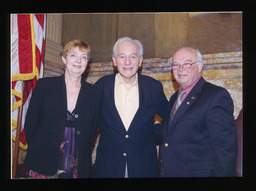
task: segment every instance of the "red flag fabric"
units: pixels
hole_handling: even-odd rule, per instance
[[[11,14],[11,70],[12,74],[11,78],[12,82],[11,99],[12,103],[12,138],[15,142],[16,136],[17,121],[18,111],[19,106],[23,106],[20,140],[19,146],[25,150],[27,149],[27,144],[25,135],[24,126],[25,118],[32,92],[36,84],[37,80],[43,76],[44,51],[45,45],[45,34],[46,18],[45,14]]]

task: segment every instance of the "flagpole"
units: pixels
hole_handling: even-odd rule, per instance
[[[12,177],[12,178],[16,178],[16,174],[17,166],[19,155],[19,148],[20,136],[22,120],[23,106],[23,102],[22,100],[22,104],[18,109],[18,116],[16,132],[15,147],[13,159]],[[23,96],[24,88],[24,81],[22,84],[22,94]]]

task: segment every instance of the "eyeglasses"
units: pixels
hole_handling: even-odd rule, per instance
[[[190,62],[186,62],[183,64],[173,63],[171,67],[172,67],[173,70],[178,70],[180,67],[181,65],[184,69],[188,69],[191,68],[192,65],[200,61],[196,61],[191,63]]]

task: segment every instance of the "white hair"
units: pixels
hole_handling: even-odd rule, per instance
[[[199,61],[203,61],[203,57],[201,53],[198,49],[195,49],[197,56],[197,60]]]
[[[196,49],[189,47],[183,47],[178,50],[185,49],[190,50],[196,51],[195,52],[197,56],[197,61],[203,61],[203,57],[201,53],[198,49]],[[173,57],[171,57],[169,61],[172,66],[173,61]],[[178,51],[177,49],[177,51],[175,53]],[[197,64],[198,66],[198,63]]]
[[[143,47],[141,42],[135,39],[133,39],[129,37],[121,37],[123,38],[119,38],[116,42],[113,48],[113,57],[115,57],[116,59],[117,53],[117,48],[121,43],[128,42],[134,43],[139,49],[139,56],[142,57],[143,55]]]

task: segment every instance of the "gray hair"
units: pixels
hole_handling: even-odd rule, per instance
[[[202,61],[203,61],[203,57],[201,53],[198,49],[195,49],[197,56],[197,60]]]
[[[117,53],[117,48],[121,43],[128,42],[134,43],[139,49],[139,56],[142,57],[143,55],[143,47],[141,42],[135,39],[133,39],[129,37],[121,37],[123,38],[119,38],[116,42],[113,48],[113,57],[115,57],[116,59]]]
[[[203,61],[203,57],[201,53],[198,49],[196,49],[189,47],[183,47],[179,49],[175,52],[175,53],[179,50],[184,49],[191,50],[195,51],[195,52],[197,56],[197,61]],[[169,61],[170,65],[172,65],[173,61],[173,57],[171,57]]]

